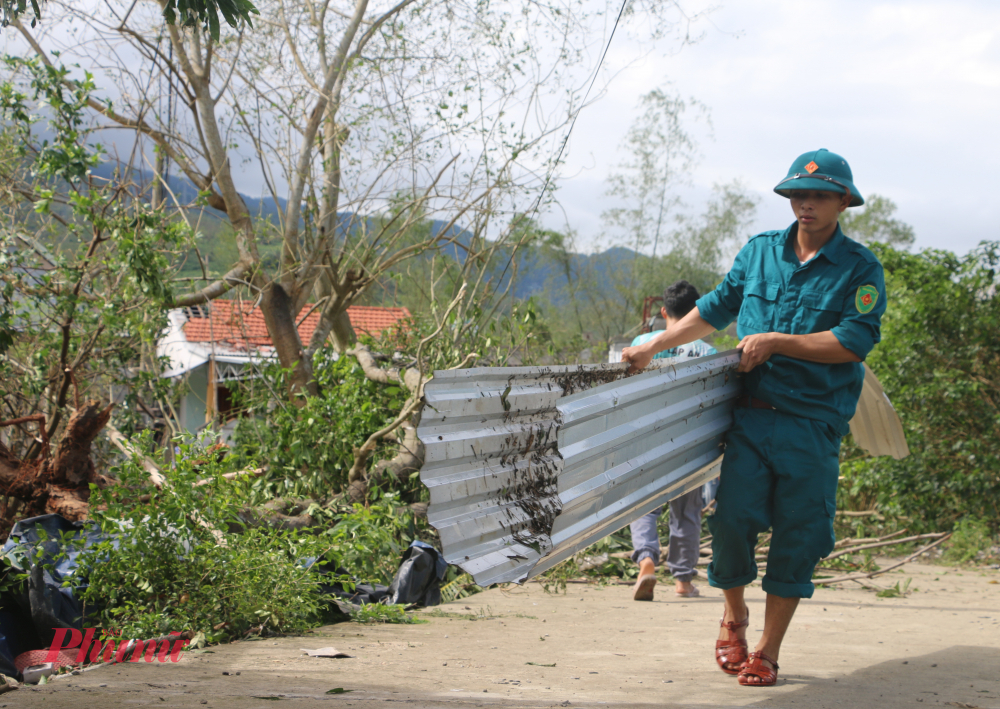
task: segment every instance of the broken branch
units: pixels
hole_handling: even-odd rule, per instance
[[[943,533],[933,533],[929,534],[917,535],[905,538],[886,541],[845,548],[824,558],[824,561],[831,560],[847,554],[850,554],[869,549],[912,542],[925,539],[937,539],[946,535]]]
[[[131,458],[139,458],[148,474],[151,482],[157,489],[161,489],[167,481],[160,471],[157,465],[150,459],[135,448],[125,436],[112,425],[109,423],[103,428],[110,441],[121,451]]]
[[[265,470],[264,468],[254,468],[224,474],[220,476],[222,479],[233,480],[239,477],[246,476],[258,477],[264,474]],[[213,478],[209,478],[196,481],[193,485],[193,487],[199,487],[210,484],[216,480]]]
[[[887,567],[874,571],[847,575],[830,579],[814,579],[814,584],[819,585],[826,585],[862,579],[868,579],[888,572],[906,564],[950,538],[952,534],[948,533],[932,543],[924,547],[902,560]]]

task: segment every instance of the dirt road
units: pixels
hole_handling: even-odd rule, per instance
[[[27,706],[50,709],[134,706],[264,709],[281,700],[291,707],[349,707],[359,709],[404,705],[419,708],[603,706],[712,707],[910,707],[921,706],[1000,709],[1000,570],[911,565],[877,580],[883,587],[910,579],[913,592],[905,598],[879,598],[864,589],[818,590],[814,598],[802,603],[782,653],[778,688],[744,688],[717,669],[712,659],[722,595],[701,582],[702,598],[683,600],[662,584],[653,603],[633,603],[628,586],[570,586],[567,595],[548,595],[537,584],[487,592],[421,613],[424,624],[370,627],[349,623],[326,627],[304,637],[259,640],[212,648],[210,652],[186,654],[178,664],[134,664],[105,668],[0,696],[0,708]],[[749,592],[751,648],[763,623],[763,594],[757,583]],[[353,659],[319,659],[305,656],[300,649],[329,646],[348,652]]]

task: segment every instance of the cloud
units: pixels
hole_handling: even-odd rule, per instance
[[[714,183],[740,178],[762,198],[755,230],[784,227],[792,220],[787,202],[770,191],[796,155],[822,146],[848,157],[861,192],[883,194],[899,204],[898,216],[915,227],[918,247],[936,247],[966,252],[982,240],[1000,238],[996,193],[1000,145],[995,124],[1000,112],[1000,3],[992,0],[755,0],[751,3],[731,0],[693,26],[693,34],[704,33],[702,40],[679,51],[675,38],[654,49],[638,44],[625,28],[615,36],[601,78],[607,83],[603,97],[582,112],[569,143],[568,156],[557,196],[562,206],[545,219],[551,227],[576,229],[582,248],[600,248],[601,212],[614,205],[605,195],[605,177],[623,157],[618,150],[643,92],[669,84],[673,91],[706,103],[712,112],[713,130],[702,124],[689,127],[702,146],[703,159],[683,193],[692,211],[700,210]],[[264,188],[255,162],[235,164],[240,189],[258,196]],[[3,32],[4,50],[16,54],[26,49],[16,32]],[[128,153],[132,136],[105,133],[102,139]],[[714,0],[679,0],[691,15],[708,7]],[[72,44],[75,27],[54,27],[61,40]],[[600,45],[599,28],[594,28],[594,46]]]
[[[617,151],[642,93],[669,81],[675,91],[701,100],[712,109],[714,141],[702,127],[692,130],[702,142],[704,159],[694,175],[693,200],[703,199],[712,183],[740,177],[763,198],[757,228],[782,228],[792,221],[786,201],[770,192],[797,154],[824,146],[847,157],[862,192],[886,195],[899,204],[898,216],[916,227],[917,246],[967,251],[983,239],[998,239],[996,196],[1000,145],[995,126],[1000,107],[1000,3],[989,0],[863,2],[852,0],[759,0],[753,3],[733,2],[713,13],[703,41],[672,55],[649,54],[643,57],[631,46],[613,45],[608,57],[609,71],[620,70],[604,97],[581,116],[572,139],[567,173],[577,173],[563,182],[559,194],[569,222],[579,230],[582,243],[596,239],[601,224],[593,216],[612,204],[603,194],[602,180],[621,156]]]

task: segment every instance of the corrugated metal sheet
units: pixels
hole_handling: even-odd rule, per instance
[[[691,490],[717,475],[721,441],[731,422],[732,403],[741,388],[734,371],[740,359],[736,351],[672,364],[625,379],[623,364],[546,367],[490,368],[438,372],[426,388],[426,402],[418,432],[426,450],[420,477],[430,490],[429,521],[439,530],[446,559],[473,575],[478,584],[526,580],[676,496]]]
[[[865,364],[865,376],[862,391],[855,414],[850,423],[850,429],[856,443],[873,456],[889,455],[898,460],[909,456],[909,451],[902,426],[897,414],[873,371]]]

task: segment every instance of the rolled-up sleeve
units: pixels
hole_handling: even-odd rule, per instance
[[[713,291],[698,299],[696,305],[702,318],[718,330],[722,330],[737,318],[743,301],[743,292],[745,280],[746,265],[755,246],[753,240],[741,249],[734,262],[733,266],[725,278]]]
[[[863,361],[881,338],[880,329],[882,316],[886,309],[887,301],[883,267],[876,261],[872,263],[864,263],[858,270],[851,282],[848,296],[845,300],[840,323],[831,330],[840,343]]]

